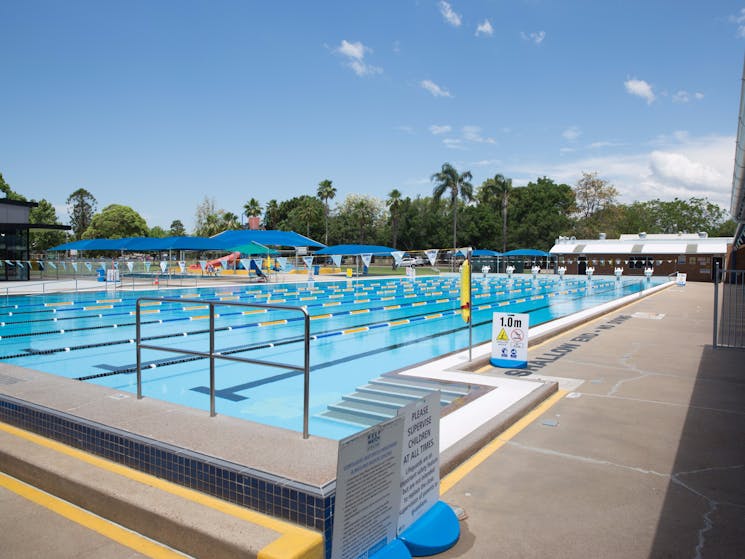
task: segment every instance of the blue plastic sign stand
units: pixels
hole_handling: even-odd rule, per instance
[[[490,362],[494,367],[519,369],[527,367],[528,334],[529,330],[529,314],[525,313],[518,314],[514,313],[493,313],[492,334],[492,351]]]
[[[460,534],[460,526],[456,515],[450,506],[442,501],[438,501],[422,516],[398,537],[403,541],[413,557],[428,556],[440,553],[452,547],[458,541]]]
[[[386,546],[369,557],[369,559],[410,559],[412,556],[409,550],[403,542],[399,539],[395,539]]]

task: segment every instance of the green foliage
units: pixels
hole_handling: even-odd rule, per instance
[[[574,206],[574,194],[571,187],[565,184],[556,184],[553,180],[543,177],[534,182],[530,182],[526,187],[513,188],[510,200],[510,240],[509,245],[513,248],[534,248],[542,250],[550,250],[558,236],[567,234],[573,225],[570,216],[571,211]]]
[[[469,170],[461,174],[449,163],[444,163],[439,172],[435,173],[431,176],[431,180],[435,183],[433,190],[433,199],[438,202],[445,193],[449,191],[450,197],[450,209],[452,214],[453,224],[453,247],[458,248],[457,227],[458,205],[458,199],[460,198],[467,202],[473,200],[473,187],[470,182],[472,175]]]
[[[27,199],[22,195],[12,190],[8,183],[4,179],[2,173],[0,173],[0,190],[5,194],[5,198],[9,200],[22,201],[27,201]]]
[[[325,179],[318,184],[317,193],[318,198],[324,203],[325,233],[325,244],[328,244],[328,236],[329,206],[328,201],[334,198],[337,191],[335,187],[333,187],[331,180]]]
[[[103,209],[100,213],[94,215],[89,226],[83,235],[83,239],[109,238],[144,237],[148,236],[149,230],[145,221],[135,210],[128,206],[112,204]]]
[[[155,226],[151,228],[150,227],[148,236],[152,238],[164,238],[169,236],[169,232],[159,226]]]
[[[172,221],[168,233],[169,236],[185,236],[186,234],[185,228],[182,222],[179,219]]]
[[[94,215],[97,203],[96,199],[90,192],[83,188],[79,188],[72,193],[66,200],[67,210],[70,217],[70,224],[72,228],[75,239],[80,240],[91,223]],[[89,239],[95,237],[85,237]]]
[[[260,203],[257,199],[252,197],[249,201],[245,203],[243,207],[244,211],[244,215],[248,218],[249,217],[255,217],[260,216],[262,208]]]
[[[43,251],[63,243],[66,241],[67,236],[65,232],[61,230],[30,230],[30,244],[32,251],[37,252]],[[45,199],[41,199],[38,203],[37,207],[31,209],[29,215],[29,222],[33,224],[53,224],[60,225],[54,206]]]

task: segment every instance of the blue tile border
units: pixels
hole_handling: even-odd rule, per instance
[[[142,436],[9,396],[0,394],[0,421],[102,457],[126,466],[250,509],[286,520],[321,532],[324,536],[326,556],[330,556],[331,535],[335,494],[335,480],[322,487],[315,487]]]

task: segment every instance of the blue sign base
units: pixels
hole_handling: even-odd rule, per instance
[[[412,556],[409,550],[403,542],[398,539],[394,539],[382,549],[373,554],[369,559],[411,559]]]
[[[399,535],[399,539],[404,542],[413,557],[427,556],[440,553],[452,547],[458,541],[460,534],[460,527],[457,517],[450,506],[442,501],[438,501],[412,525]]]
[[[495,367],[505,368],[520,369],[527,367],[527,361],[519,361],[507,359],[501,359],[492,357],[489,363]]]

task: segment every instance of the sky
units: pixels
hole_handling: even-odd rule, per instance
[[[177,218],[192,232],[197,205],[207,196],[221,209],[240,215],[250,197],[262,203],[315,193],[319,182],[328,178],[338,190],[331,207],[353,193],[385,199],[394,187],[407,197],[432,195],[432,176],[446,162],[472,174],[474,187],[500,172],[519,186],[543,176],[574,186],[583,172],[595,172],[618,188],[620,201],[705,197],[729,211],[745,42],[745,3],[721,0],[508,0],[248,1],[208,0],[50,1],[0,2],[0,172],[14,190],[32,199],[45,198],[55,206],[62,223],[69,223],[65,202],[71,192],[84,187],[96,197],[99,210],[112,203],[132,206],[152,226],[167,228]]]

